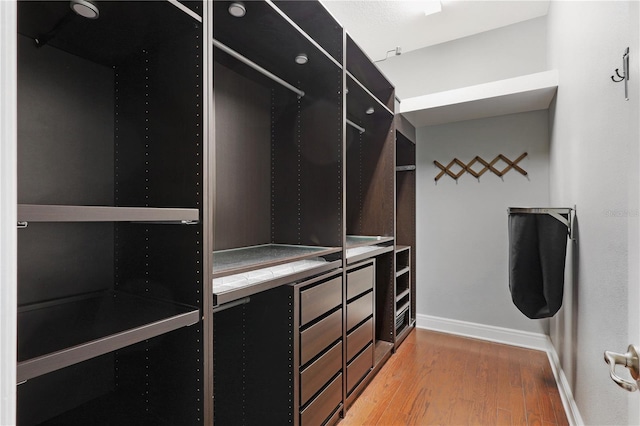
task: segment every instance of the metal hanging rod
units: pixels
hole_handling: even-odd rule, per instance
[[[305,92],[299,89],[294,86],[245,57],[222,43],[218,41],[214,38],[212,40],[214,46],[247,65],[257,71],[286,88],[297,94],[300,99],[305,96]]]
[[[242,305],[247,304],[250,302],[250,297],[247,297],[240,299],[219,305],[212,308],[212,312],[215,313],[223,311],[230,308]]]
[[[356,124],[350,120],[346,119],[346,123],[359,131],[361,134],[365,132],[365,128],[362,127]]]
[[[574,208],[531,208],[511,207],[507,209],[508,214],[547,214],[551,216],[562,223],[567,227],[569,236],[571,240],[575,241],[572,227],[573,221],[572,213],[577,209]],[[561,215],[568,215],[566,219]]]
[[[180,10],[193,18],[199,22],[202,23],[202,17],[192,10],[178,1],[179,0],[167,0],[168,2]]]

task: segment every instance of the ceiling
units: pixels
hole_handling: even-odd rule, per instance
[[[546,15],[549,7],[549,0],[505,0],[499,1],[479,0],[402,0],[320,0],[324,5],[345,28],[357,43],[373,61],[383,60],[387,55],[394,56],[396,47],[401,47],[402,53],[449,41]],[[427,16],[424,12],[437,6],[441,3],[441,11]]]

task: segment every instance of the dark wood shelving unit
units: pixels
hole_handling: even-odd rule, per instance
[[[396,346],[401,343],[415,324],[416,318],[416,273],[415,269],[416,261],[416,163],[415,146],[416,142],[415,129],[405,118],[398,114],[395,118],[396,156],[396,277],[396,288],[397,298],[408,298],[408,303],[396,307],[396,325],[395,338]]]
[[[394,184],[395,180],[394,139],[394,87],[347,34],[346,39],[346,96],[347,140],[345,164],[346,168],[346,212],[345,263],[354,266],[367,259],[375,259],[373,303],[374,321],[372,351],[373,364],[369,373],[347,400],[347,408],[392,354],[394,343],[395,295],[394,290],[395,282],[394,251],[395,237]]]
[[[211,391],[203,379],[208,351],[202,317],[211,303],[210,277],[209,244],[210,215],[205,197],[209,171],[206,163],[204,81],[208,69],[202,21],[208,5],[203,2],[98,2],[99,18],[92,20],[74,14],[67,1],[18,1],[18,245],[18,358],[17,417],[20,425],[45,424],[117,424],[203,424],[208,414],[204,402]]]
[[[310,0],[244,1],[245,16],[232,16],[229,1],[99,1],[100,18],[91,20],[75,15],[67,1],[18,1],[18,366],[18,419],[20,426],[106,424],[165,425],[258,424],[336,424],[398,345],[397,309],[414,313],[415,285],[410,265],[397,264],[398,245],[416,246],[411,236],[411,176],[415,176],[415,155],[397,142],[394,87],[319,1]]]

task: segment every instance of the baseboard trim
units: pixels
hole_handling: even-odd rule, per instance
[[[538,350],[546,352],[552,369],[569,423],[573,426],[580,426],[584,424],[567,379],[561,367],[557,353],[549,337],[545,334],[529,332],[450,319],[427,315],[419,314],[416,317],[416,327],[451,334],[515,346]]]
[[[550,341],[547,335],[540,333],[536,333],[474,323],[432,316],[428,315],[418,314],[416,327],[452,334],[521,347],[538,350],[545,351],[551,346]]]

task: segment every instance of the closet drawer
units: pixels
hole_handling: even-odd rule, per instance
[[[350,330],[356,325],[365,319],[373,313],[373,292],[369,292],[369,293],[351,302],[347,306],[347,330]]]
[[[310,365],[300,374],[301,390],[301,399],[300,404],[303,405],[327,383],[342,367],[342,342],[338,342],[331,349]]]
[[[325,313],[338,306],[342,303],[342,277],[340,276],[311,288],[301,291],[300,298],[300,302],[301,306],[300,311],[300,324],[302,326]]]
[[[342,309],[338,310],[307,329],[301,332],[300,347],[300,365],[303,365],[322,351],[328,346],[340,338],[342,334]]]
[[[372,264],[364,268],[353,271],[347,273],[347,299],[349,300],[352,298],[373,288],[374,282],[374,266]]]
[[[373,367],[373,344],[371,344],[347,366],[347,393],[350,393],[360,381]]]
[[[301,426],[311,426],[322,425],[328,417],[332,414],[342,401],[342,374],[339,374],[301,413]]]
[[[368,344],[372,342],[373,336],[373,318],[371,318],[351,332],[347,337],[347,361],[351,360],[358,352]]]

